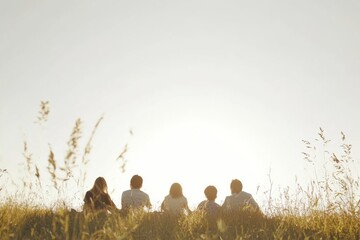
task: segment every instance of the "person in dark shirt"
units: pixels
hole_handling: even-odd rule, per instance
[[[85,211],[90,210],[90,211],[97,210],[108,210],[110,211],[116,209],[116,205],[114,203],[111,199],[108,193],[107,183],[103,177],[98,177],[95,181],[93,186],[90,190],[86,192],[84,200],[84,209]]]
[[[210,185],[205,188],[204,193],[207,199],[203,201],[198,205],[197,210],[202,212],[204,215],[208,225],[208,230],[211,231],[217,229],[217,221],[219,217],[221,206],[214,201],[217,197],[217,188],[214,186]]]
[[[210,185],[205,188],[204,193],[207,199],[207,200],[202,201],[198,206],[197,209],[203,212],[208,218],[215,221],[219,214],[221,206],[215,202],[215,200],[217,197],[217,188],[214,186]]]

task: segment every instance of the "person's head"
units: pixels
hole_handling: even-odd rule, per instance
[[[183,196],[182,189],[181,185],[178,183],[173,183],[170,188],[169,192],[170,196],[172,196],[174,198],[178,198]]]
[[[99,177],[95,180],[92,190],[95,194],[103,193],[107,193],[108,191],[107,184],[104,178],[103,177]]]
[[[142,187],[143,181],[142,177],[138,175],[135,175],[131,178],[130,183],[130,187],[133,189],[140,189]]]
[[[231,192],[232,194],[241,192],[243,188],[243,186],[240,180],[236,179],[232,180],[232,181],[230,185]]]
[[[206,197],[209,201],[214,201],[216,199],[217,195],[217,190],[215,186],[209,185],[211,186],[207,186],[204,191],[204,193]]]

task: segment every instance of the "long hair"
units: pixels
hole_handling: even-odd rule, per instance
[[[103,193],[108,193],[107,183],[106,182],[104,178],[102,177],[98,177],[95,181],[93,186],[91,190],[92,193],[93,191],[93,194],[97,195]]]
[[[169,194],[174,198],[178,198],[183,196],[182,188],[180,184],[178,183],[173,183],[170,188]]]

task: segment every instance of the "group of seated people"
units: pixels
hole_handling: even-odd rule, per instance
[[[123,192],[121,199],[121,209],[119,210],[111,199],[108,193],[107,184],[103,177],[99,177],[96,179],[92,189],[86,192],[84,200],[84,211],[105,210],[110,211],[110,212],[118,210],[125,215],[129,212],[130,209],[138,209],[151,208],[151,202],[148,194],[140,190],[143,183],[142,177],[138,175],[134,175],[130,181],[130,189]],[[245,208],[249,208],[256,211],[260,211],[259,205],[257,204],[252,195],[242,190],[243,186],[239,179],[232,180],[230,185],[231,195],[226,197],[224,202],[221,206],[215,202],[217,195],[217,190],[215,186],[210,185],[205,188],[204,192],[206,199],[197,206],[197,210],[204,212],[209,218],[216,218],[221,211],[229,213]],[[178,183],[173,183],[170,188],[169,193],[164,199],[161,205],[161,212],[171,215],[178,216],[182,215],[184,213],[192,213],[188,206],[188,202],[182,191],[182,186]]]

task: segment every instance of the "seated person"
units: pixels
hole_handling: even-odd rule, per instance
[[[252,195],[246,192],[242,191],[243,187],[243,186],[240,180],[236,179],[233,179],[230,185],[231,193],[231,195],[226,197],[224,202],[222,206],[223,210],[225,213],[229,213],[233,211],[238,211],[246,209],[251,209],[256,211],[260,211],[260,209],[257,203],[252,196]]]
[[[98,177],[95,181],[93,186],[90,190],[86,192],[84,200],[84,209],[85,211],[90,210],[90,211],[95,210],[112,210],[117,208],[111,199],[108,193],[107,183],[103,177]]]
[[[162,211],[171,215],[175,216],[179,216],[186,213],[189,214],[191,211],[188,206],[187,198],[183,195],[182,188],[182,186],[178,183],[173,183],[170,188],[169,193],[164,199],[161,205],[161,211]]]
[[[122,194],[121,201],[122,209],[121,209],[124,214],[127,214],[130,209],[144,209],[145,207],[149,209],[151,208],[151,204],[150,202],[149,195],[139,189],[141,189],[143,182],[143,181],[142,177],[138,175],[135,175],[131,178],[130,183],[130,189],[123,192]]]
[[[220,205],[215,202],[215,200],[217,196],[217,191],[216,187],[210,185],[205,188],[204,193],[207,199],[203,201],[198,205],[197,210],[202,211],[208,219],[208,220],[215,221],[219,215],[221,207],[220,206]]]

